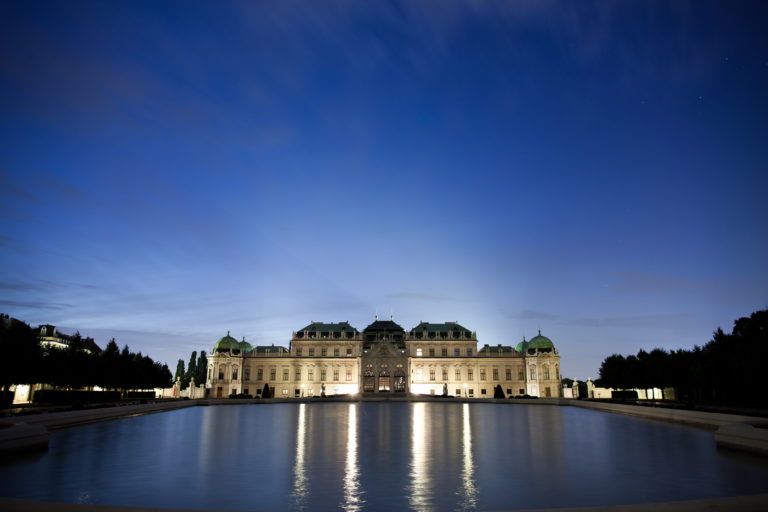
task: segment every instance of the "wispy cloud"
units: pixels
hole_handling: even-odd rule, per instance
[[[0,306],[4,306],[24,308],[43,309],[50,309],[59,310],[74,307],[70,304],[46,302],[42,301],[28,301],[6,300],[0,300]]]
[[[518,320],[554,320],[558,318],[558,315],[553,314],[544,312],[529,310],[520,310],[522,311],[511,313],[507,313],[507,317]]]

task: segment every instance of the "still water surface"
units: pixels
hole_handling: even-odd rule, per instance
[[[341,510],[349,512],[386,510],[455,511],[603,505],[713,497],[768,492],[768,460],[715,449],[712,432],[572,407],[444,403],[316,403],[196,407],[55,431],[48,451],[41,455],[0,463],[0,496],[41,500],[177,508],[288,511]]]

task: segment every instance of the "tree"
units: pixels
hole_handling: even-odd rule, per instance
[[[505,394],[501,386],[502,385],[497,384],[494,389],[494,399],[503,399],[505,398]]]
[[[174,377],[174,381],[178,381],[182,379],[183,378],[185,374],[184,361],[180,358],[177,363],[176,371]]]
[[[184,378],[182,380],[182,389],[183,389],[189,386],[192,378],[195,377],[195,384],[198,385],[201,383],[197,380],[197,351],[192,351],[190,358]]]
[[[9,396],[10,386],[14,384],[30,384],[39,380],[39,373],[42,361],[42,351],[35,330],[23,322],[2,314],[0,321],[0,382],[3,387],[3,398]]]
[[[196,368],[196,372],[195,381],[198,385],[206,382],[207,378],[207,371],[208,365],[206,351],[201,351],[197,361]]]
[[[265,383],[262,392],[262,398],[271,398],[271,391],[270,387],[268,383]]]

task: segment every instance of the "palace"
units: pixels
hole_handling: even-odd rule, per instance
[[[292,334],[289,349],[278,346],[253,346],[244,340],[238,341],[229,334],[217,341],[209,358],[205,395],[219,398],[234,395],[260,396],[266,384],[275,398],[392,393],[460,396],[465,397],[492,398],[498,385],[507,397],[523,395],[547,397],[560,397],[560,358],[552,341],[540,333],[528,341],[524,339],[515,346],[485,345],[479,349],[476,333],[455,322],[433,323],[422,322],[408,332],[392,320],[377,320],[360,332],[347,322],[331,323],[313,322]]]

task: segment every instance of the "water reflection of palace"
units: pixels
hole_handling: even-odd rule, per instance
[[[514,346],[486,345],[479,349],[476,333],[455,322],[437,324],[422,322],[407,332],[393,320],[376,320],[361,332],[347,322],[331,323],[313,322],[293,334],[288,349],[278,346],[253,346],[244,340],[238,341],[228,334],[215,343],[209,362],[206,390],[209,397],[226,397],[233,394],[260,396],[267,385],[276,398],[302,397],[307,396],[401,393],[491,398],[498,385],[507,397],[521,395],[556,397],[560,394],[560,357],[551,340],[539,334],[530,340],[523,340]]]

